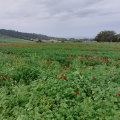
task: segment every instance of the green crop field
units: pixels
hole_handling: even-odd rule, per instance
[[[10,44],[17,43],[15,44],[19,43],[17,44],[21,43],[23,44],[26,43],[32,43],[32,41],[24,40],[22,39],[9,37],[0,35],[0,43],[12,43]]]
[[[3,120],[119,120],[120,118],[120,43],[48,43],[34,44],[2,44],[1,42],[0,47],[0,119]]]

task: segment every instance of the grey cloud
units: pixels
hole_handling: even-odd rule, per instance
[[[23,1],[23,0],[20,2],[20,0],[18,0],[16,3],[15,0],[4,0],[8,2],[3,3],[2,1],[2,5],[4,3],[3,8],[2,6],[1,11],[7,14],[8,15],[4,15],[2,16],[8,18],[10,16],[14,18],[20,18],[29,17],[27,18],[33,17],[39,19],[46,19],[51,18],[60,20],[66,18],[64,19],[68,19],[76,17],[87,17],[100,15],[115,14],[113,13],[119,12],[118,9],[119,6],[118,5],[116,9],[116,5],[114,8],[114,1],[116,1],[120,3],[118,0],[114,0],[112,3],[108,2],[105,0],[97,1],[99,0],[91,0],[93,1],[87,0],[82,1],[74,0],[60,0],[62,1],[56,0],[33,0],[35,1],[27,0]],[[13,6],[8,6],[4,11],[4,7],[10,4],[10,2],[12,2],[14,3]],[[0,18],[2,15],[3,14],[1,14]],[[117,8],[117,11],[116,10]]]
[[[100,31],[101,29],[106,27],[107,25],[110,26],[114,26],[113,22],[114,23],[119,23],[120,19],[119,15],[120,13],[119,9],[120,7],[120,0],[69,0],[0,0],[0,23],[1,27],[3,23],[4,26],[13,26],[11,25],[17,26],[22,30],[25,26],[27,31],[33,28],[34,31],[39,31],[41,27],[42,30],[39,32],[43,31],[43,33],[50,34],[54,33],[55,35],[60,34],[65,35],[66,31],[70,31],[69,35],[70,34],[74,34],[72,33],[77,30],[80,31],[81,28],[83,31],[89,31],[87,27],[88,26],[93,26],[96,32],[97,27],[98,27]],[[113,27],[114,28],[118,29],[119,28]],[[12,22],[12,25],[9,24]]]
[[[117,7],[116,4],[117,2],[120,3],[120,1],[116,0],[109,2],[105,0],[97,1],[99,0],[94,0],[90,1],[88,0],[84,0],[84,3],[83,1],[73,0],[64,0],[58,1],[56,0],[56,3],[55,0],[51,0],[51,2],[47,0],[45,0],[45,1],[41,3],[46,7],[46,11],[48,11],[50,19],[51,18],[61,19],[59,20],[66,18],[64,19],[68,19],[76,17],[89,17],[105,15],[115,14],[119,13],[118,9],[120,6],[120,5],[117,4]],[[39,3],[40,5],[40,2]]]

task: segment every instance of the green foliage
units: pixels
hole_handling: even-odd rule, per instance
[[[113,31],[101,31],[100,34],[99,32],[95,38],[95,41],[100,42],[118,42],[118,39],[116,33]]]
[[[95,119],[106,120],[119,120],[120,116],[120,74],[119,76],[120,70],[120,57],[120,48],[119,44],[115,43],[91,43],[68,43],[70,44],[64,43],[46,44],[40,43],[42,44],[23,44],[25,45],[17,44],[5,44],[0,44],[0,95],[0,118],[3,120],[61,120],[91,120]]]
[[[11,75],[12,79],[17,82],[17,83],[21,81],[25,82],[25,84],[29,84],[31,80],[35,80],[38,79],[39,74],[39,70],[38,72],[37,68],[31,66],[25,65],[21,65],[19,66],[13,69],[15,70],[11,72],[15,73]]]

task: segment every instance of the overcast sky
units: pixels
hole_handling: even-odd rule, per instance
[[[0,0],[0,29],[10,29],[25,32],[44,34],[49,36],[62,37],[91,37],[89,38],[96,36],[97,33],[103,30],[113,30],[117,33],[120,33],[120,0]]]

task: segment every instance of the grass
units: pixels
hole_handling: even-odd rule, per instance
[[[28,43],[32,43],[32,41],[24,40],[22,39],[9,37],[0,35],[0,43],[6,43],[17,44]]]

